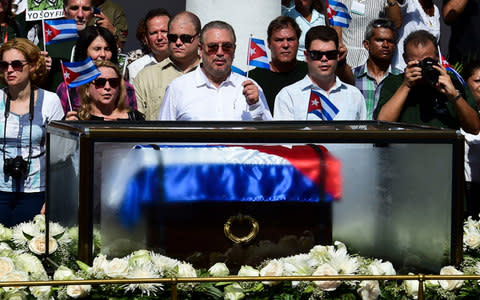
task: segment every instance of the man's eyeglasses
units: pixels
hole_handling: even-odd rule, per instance
[[[312,60],[321,60],[325,55],[328,60],[336,60],[338,57],[338,50],[322,51],[313,50],[311,51],[307,51],[307,52],[309,56]]]
[[[175,34],[167,34],[167,38],[170,43],[176,43],[179,38],[181,42],[185,44],[186,43],[192,43],[197,34],[193,35],[183,34],[179,35]]]
[[[93,81],[95,88],[99,89],[100,88],[104,88],[107,82],[107,80],[111,88],[116,88],[120,85],[120,81],[121,79],[117,77],[118,78],[98,78]]]
[[[232,54],[234,50],[234,44],[228,42],[226,43],[211,43],[206,45],[206,52],[210,55],[216,54],[221,46],[222,51],[227,54]]]
[[[23,71],[23,67],[29,62],[22,60],[13,60],[12,62],[0,61],[0,70],[3,72],[7,71],[10,65],[11,65],[14,71],[18,71],[19,72]]]

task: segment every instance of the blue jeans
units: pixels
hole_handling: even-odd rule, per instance
[[[42,207],[45,201],[45,192],[30,193],[14,192],[0,192],[0,223],[7,227],[11,227],[20,223],[23,222],[32,220],[35,215],[39,214]]]

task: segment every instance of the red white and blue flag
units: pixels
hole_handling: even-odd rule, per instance
[[[330,26],[335,26],[347,28],[352,19],[348,11],[348,9],[343,3],[333,0],[326,0],[326,6],[327,14],[329,21]]]
[[[249,46],[247,64],[248,65],[254,66],[266,69],[270,69],[270,67],[264,40],[259,39],[251,38],[249,44]]]
[[[59,20],[44,20],[44,36],[45,44],[48,45],[56,43],[74,40],[78,39],[78,34],[75,20],[71,19],[61,19]]]
[[[314,145],[301,145],[289,147],[280,146],[230,145],[137,145],[129,152],[124,162],[124,169],[119,170],[115,186],[125,187],[112,192],[110,201],[120,206],[122,222],[127,226],[135,224],[140,218],[142,208],[149,204],[162,203],[223,202],[307,202],[316,203],[340,200],[342,193],[341,162],[331,155],[325,147]]]
[[[85,61],[79,62],[62,62],[62,70],[64,81],[69,88],[74,88],[92,81],[96,78],[101,74],[91,58],[89,56]]]
[[[308,120],[315,119],[319,119],[329,121],[333,120],[340,110],[325,96],[318,92],[313,90],[311,90],[309,101],[308,111],[307,118]]]
[[[446,59],[441,53],[440,55],[440,62],[443,67],[448,71],[454,74],[457,79],[462,83],[462,85],[466,86],[466,83],[463,78],[453,67]]]

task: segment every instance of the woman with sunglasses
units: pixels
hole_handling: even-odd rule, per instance
[[[118,56],[115,38],[110,31],[102,27],[92,26],[88,26],[85,30],[81,31],[75,47],[74,61],[78,62],[83,61],[89,57],[95,61],[99,61],[106,60],[118,65]],[[56,92],[60,99],[65,113],[77,110],[81,104],[80,96],[78,92],[79,88],[68,88],[63,81],[58,87]],[[126,91],[126,102],[127,106],[137,110],[137,102],[133,86],[129,83],[125,81]]]
[[[45,161],[45,128],[49,121],[62,119],[64,114],[59,100],[56,94],[37,88],[47,74],[45,59],[36,46],[25,38],[18,38],[9,41],[0,47],[0,82],[7,87],[0,91],[0,122],[3,126],[0,167],[4,171],[0,173],[0,223],[6,226],[11,226],[29,220],[42,211],[45,200],[45,180],[46,176]]]
[[[94,81],[79,87],[79,93],[81,97],[81,105],[77,111],[68,111],[66,118],[68,120],[102,120],[106,121],[125,120],[135,121],[136,120],[145,120],[144,116],[136,110],[127,107],[126,102],[126,91],[125,82],[122,77],[120,70],[117,65],[109,61],[97,61],[96,64],[101,74]]]

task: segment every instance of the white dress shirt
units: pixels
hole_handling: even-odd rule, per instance
[[[274,107],[274,120],[321,120],[313,114],[308,114],[308,110],[311,92],[312,89],[326,97],[337,107],[339,111],[333,120],[366,120],[366,107],[364,98],[361,92],[356,87],[342,82],[336,76],[336,83],[328,93],[314,84],[307,74],[303,79],[291,85],[285,87],[280,91],[276,97]]]
[[[242,83],[246,80],[251,80],[239,74],[232,72],[224,82],[217,88],[210,82],[200,67],[196,70],[175,79],[168,85],[165,94],[160,110],[159,117],[160,120],[271,120],[272,117],[262,90],[257,83],[252,80],[258,86],[259,92],[259,102],[249,106],[244,95]]]

